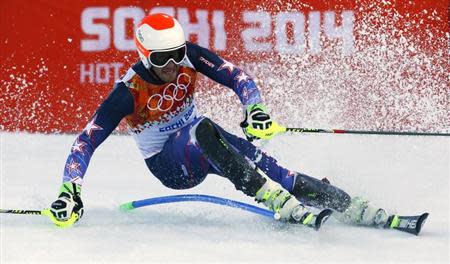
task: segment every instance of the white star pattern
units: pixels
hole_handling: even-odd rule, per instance
[[[93,132],[93,131],[98,130],[102,130],[104,129],[96,124],[95,125],[95,121],[96,117],[94,117],[87,125],[83,131],[85,131],[89,138],[90,138]]]
[[[81,164],[76,162],[72,159],[69,164],[66,164],[66,167],[68,170],[69,175],[73,175],[73,172],[80,174],[82,172],[79,169],[80,165]]]
[[[83,149],[85,145],[86,147],[86,143],[85,142],[81,142],[80,143],[79,138],[77,138],[72,147],[72,152],[79,152],[83,154],[84,156],[84,151]]]
[[[233,69],[234,71],[235,66],[231,63],[225,60],[223,60],[224,62],[218,69],[217,71],[219,71],[223,69],[226,69],[230,72],[228,73],[232,73]]]
[[[245,73],[245,72],[241,71],[235,78],[236,81],[237,79],[238,83],[243,82],[247,82],[245,81],[249,80],[249,76],[246,74]]]

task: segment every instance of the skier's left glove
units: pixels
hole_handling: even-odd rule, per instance
[[[267,111],[265,106],[261,104],[251,104],[246,107],[244,121],[240,124],[242,128],[244,133],[249,141],[256,139],[264,139],[266,140],[271,138],[275,135],[281,132],[285,132],[285,129],[272,120]]]

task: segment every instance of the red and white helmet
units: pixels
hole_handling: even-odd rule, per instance
[[[141,22],[136,27],[134,39],[140,58],[146,68],[150,68],[151,65],[149,60],[150,54],[154,51],[167,51],[174,50],[186,45],[186,42],[184,32],[178,21],[174,18],[166,14],[160,13],[156,13],[148,16],[141,20]]]

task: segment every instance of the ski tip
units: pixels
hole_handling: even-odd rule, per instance
[[[429,215],[427,212],[420,215],[410,216],[402,216],[394,215],[390,217],[388,228],[392,228],[401,231],[409,233],[415,235],[419,235],[420,232],[425,222]]]
[[[331,209],[324,209],[316,216],[314,228],[316,229],[314,230],[319,230],[323,224],[327,221],[333,212]]]
[[[430,214],[426,212],[421,215],[420,216],[418,220],[417,221],[416,227],[415,230],[415,235],[419,235],[420,231],[421,231],[422,227],[426,221],[429,215]]]

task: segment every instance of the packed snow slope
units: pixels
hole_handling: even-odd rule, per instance
[[[180,203],[145,207],[126,214],[117,210],[120,204],[133,200],[159,196],[189,193],[214,195],[256,204],[252,199],[235,190],[232,184],[219,176],[211,175],[200,185],[190,190],[178,191],[168,189],[160,184],[148,171],[131,137],[114,135],[105,141],[94,154],[84,182],[82,193],[85,209],[85,216],[74,228],[57,230],[44,216],[1,215],[0,263],[235,263],[239,262],[252,263],[449,263],[449,192],[450,140],[445,138],[311,134],[279,136],[261,146],[264,150],[278,159],[283,165],[319,178],[326,177],[334,184],[354,195],[362,195],[391,212],[407,215],[429,212],[430,216],[419,237],[393,230],[381,230],[344,225],[332,219],[318,232],[299,226],[286,225],[238,209],[203,203]],[[48,206],[56,198],[66,157],[74,140],[75,135],[48,135],[17,133],[0,133],[1,148],[0,207],[4,209],[40,209]]]

